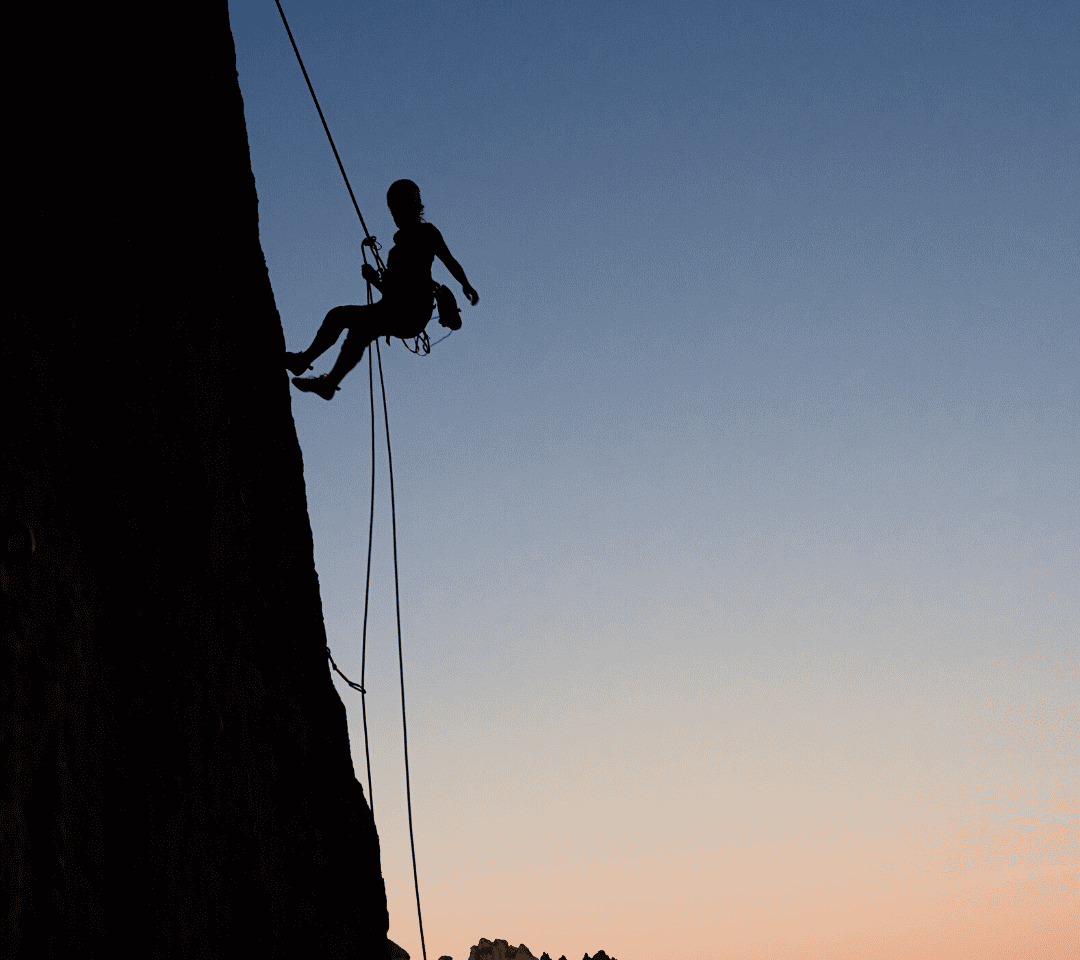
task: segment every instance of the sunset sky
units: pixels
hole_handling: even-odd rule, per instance
[[[1080,176],[1080,7],[1074,2],[517,2],[281,0],[370,230],[390,249],[389,183],[410,177],[481,299],[474,309],[438,262],[462,309],[464,327],[422,357],[382,343],[393,452],[412,810],[427,958],[463,960],[482,936],[575,960],[601,949],[619,960],[1064,960],[1080,939]],[[305,348],[331,306],[364,302],[359,225],[273,0],[229,3],[260,214],[261,241],[289,350]],[[360,681],[371,462],[367,358],[331,402],[292,389],[329,644],[342,671]],[[407,819],[386,447],[379,405],[375,537],[366,675],[374,807],[394,941],[421,958]],[[360,694],[334,678],[348,712],[355,772],[368,793]]]

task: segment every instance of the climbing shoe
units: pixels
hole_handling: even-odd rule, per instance
[[[306,392],[313,392],[317,394],[327,401],[331,400],[335,392],[340,388],[332,384],[326,375],[317,377],[307,378],[294,377],[292,380],[293,384],[300,390]]]
[[[302,353],[286,352],[286,368],[293,374],[297,376],[311,369],[311,366],[305,363]]]

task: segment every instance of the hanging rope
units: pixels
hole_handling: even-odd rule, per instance
[[[375,430],[371,352],[369,347],[369,387],[371,411],[371,505],[369,523],[369,540],[362,639],[362,662],[361,685],[363,721],[366,762],[369,787],[368,795],[372,814],[374,819],[374,807],[366,710],[366,699],[363,685],[366,666],[366,630],[368,615],[368,606],[373,536],[373,528],[375,497]]]
[[[280,15],[288,35],[295,54],[312,97],[342,175],[366,236],[373,239],[368,231],[346,173],[312,85],[287,21],[279,0],[275,0]],[[373,247],[375,251],[376,261],[381,266],[381,261],[378,257],[377,249]]]
[[[408,816],[418,918],[423,956],[426,960],[426,948],[423,931],[411,805],[411,794],[408,761],[402,638],[396,536],[396,514],[394,496],[388,411],[378,338],[373,341],[378,358],[387,444],[390,484],[395,584],[395,597],[401,685],[403,732]],[[385,269],[378,252],[381,247],[368,231],[334,142],[279,0],[275,2],[315,105],[365,234],[361,247],[370,246],[380,273]],[[363,635],[361,684],[354,684],[338,669],[327,646],[327,654],[334,668],[352,688],[360,690],[364,705],[366,692],[363,686],[364,672],[366,664],[366,630],[374,507],[374,419],[373,374],[369,345],[369,385],[371,389],[372,438],[372,502],[369,526],[369,547]],[[373,814],[373,800],[371,796],[370,765],[365,705],[364,712],[365,748],[367,755],[369,790]],[[367,296],[371,304],[371,283],[367,284]],[[427,347],[426,334],[423,341]]]
[[[401,688],[404,750],[407,797],[407,804],[416,896],[422,949],[424,960],[426,960],[417,874],[414,837],[411,810],[411,800],[407,745],[407,737],[401,624],[396,535],[396,520],[392,468],[392,459],[386,397],[381,361],[381,352],[377,340],[375,342],[380,374],[380,384],[383,400],[388,456],[392,517],[396,617],[397,623]]]

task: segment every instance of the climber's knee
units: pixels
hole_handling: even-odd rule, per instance
[[[326,315],[324,323],[330,330],[335,331],[338,337],[345,328],[353,326],[357,319],[356,312],[359,308],[352,305],[345,305],[332,308]]]

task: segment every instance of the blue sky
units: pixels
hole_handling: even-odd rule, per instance
[[[951,956],[979,938],[1031,937],[1024,916],[1077,929],[1046,891],[1078,870],[1077,634],[1080,564],[1078,347],[1080,319],[1080,32],[1075,4],[351,2],[284,4],[368,226],[389,249],[388,184],[408,176],[482,299],[471,308],[452,279],[465,325],[424,358],[382,345],[393,443],[413,805],[428,956],[463,959],[481,936],[570,957],[602,948],[619,959],[769,956],[853,956],[903,916],[918,930],[932,902],[946,912],[904,956]],[[229,3],[266,259],[289,350],[307,346],[331,306],[364,302],[357,220],[273,2]],[[339,666],[358,681],[371,465],[366,358],[331,402],[293,391],[328,635]],[[375,803],[395,941],[420,956],[405,812],[385,442],[381,435],[367,681]],[[342,685],[357,772],[366,789],[359,696]],[[789,904],[823,898],[805,918]]]

